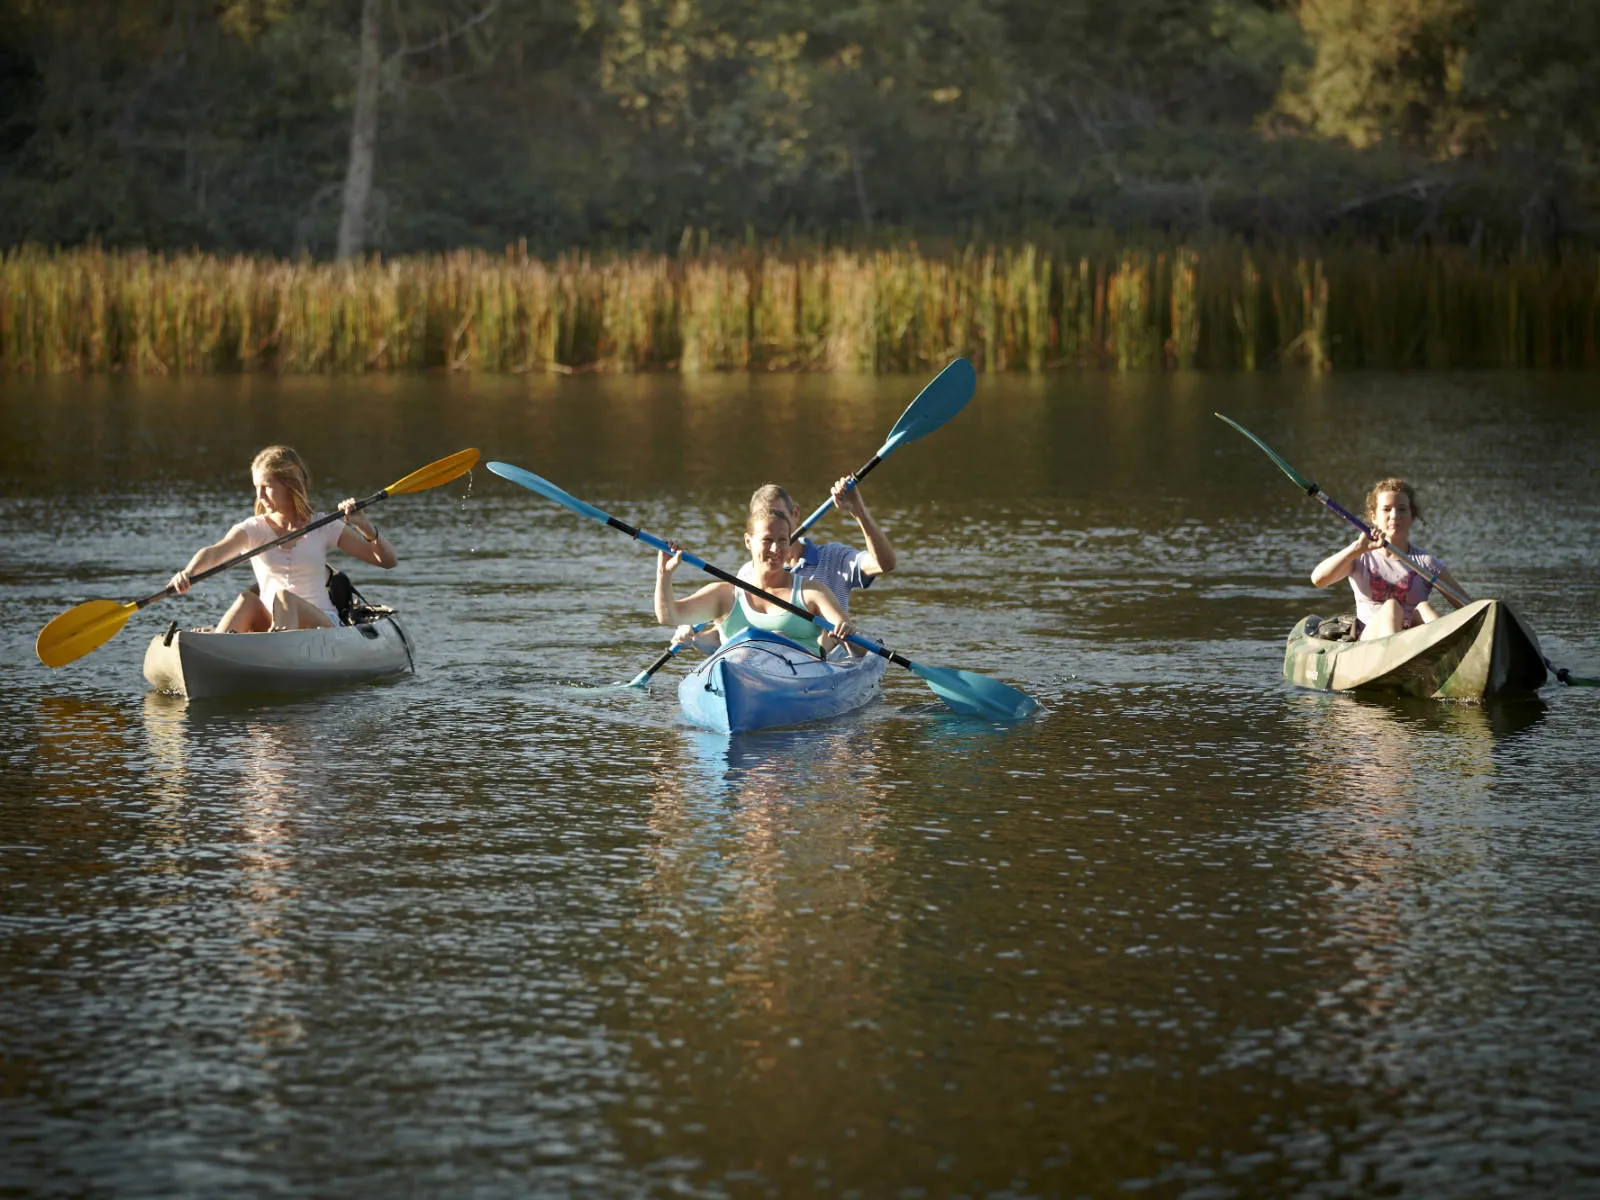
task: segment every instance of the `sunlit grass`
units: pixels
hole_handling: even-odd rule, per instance
[[[718,247],[686,237],[681,254],[562,255],[553,260],[471,251],[344,264],[250,258],[22,248],[0,254],[0,370],[16,373],[117,372],[144,374],[262,371],[289,373],[448,370],[499,372],[791,370],[923,372],[964,354],[984,371],[1217,369],[1595,366],[1600,280],[1595,251],[1494,259],[1460,248],[1332,247],[1313,253],[1238,244],[1113,246],[1100,234],[1082,244],[987,246],[853,250],[790,245]]]

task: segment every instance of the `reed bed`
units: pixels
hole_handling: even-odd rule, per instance
[[[1600,255],[1577,249],[1554,257],[1487,257],[1466,249],[1339,246],[1315,252],[1229,243],[1070,250],[1029,244],[923,251],[915,244],[877,250],[745,246],[723,249],[688,240],[680,255],[572,253],[541,261],[515,246],[502,255],[472,251],[345,264],[251,258],[22,248],[0,254],[0,370],[13,373],[391,372],[442,369],[493,372],[792,370],[925,372],[963,354],[985,371],[1338,368],[1596,367]]]

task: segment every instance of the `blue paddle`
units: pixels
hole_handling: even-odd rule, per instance
[[[914,673],[956,712],[1011,722],[1024,719],[1038,708],[1037,702],[1017,689],[968,670],[922,666],[862,636],[851,634],[845,639]],[[489,471],[541,495],[582,516],[609,526],[668,555],[676,553],[667,541],[632,526],[571,495],[544,478],[508,463],[490,462]],[[829,621],[770,593],[685,551],[682,560],[722,581],[730,583],[806,619],[825,630],[832,631]]]
[[[649,679],[671,660],[670,659],[690,643],[686,641],[674,643],[651,664],[626,683],[620,686],[627,688],[642,689],[648,684]],[[699,623],[691,627],[693,633],[698,633],[703,631],[713,623],[708,621]]]
[[[976,378],[974,369],[967,359],[958,357],[925,386],[900,417],[874,456],[851,477],[846,489],[852,488],[898,447],[916,440],[942,427],[964,407],[975,391]],[[792,533],[796,538],[825,515],[834,502],[831,496]]]
[[[1219,412],[1214,415],[1238,431],[1268,455],[1286,477],[1304,492],[1353,525],[1370,539],[1375,531],[1368,523],[1323,493],[1317,484],[1306,479],[1261,439],[1237,422]],[[1467,605],[1467,598],[1440,580],[1437,573],[1427,569],[1384,537],[1382,545],[1419,575],[1438,588],[1458,607]],[[1557,679],[1569,686],[1600,687],[1600,680],[1574,676],[1567,668],[1559,668],[1541,654],[1544,664]]]

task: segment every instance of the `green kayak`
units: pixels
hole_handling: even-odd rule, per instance
[[[1305,617],[1289,635],[1283,669],[1285,679],[1300,686],[1325,691],[1378,691],[1428,698],[1479,700],[1502,694],[1534,691],[1547,681],[1547,673],[1537,638],[1502,601],[1487,599],[1474,602],[1439,619],[1388,637],[1363,642],[1353,640],[1353,622],[1346,618]]]

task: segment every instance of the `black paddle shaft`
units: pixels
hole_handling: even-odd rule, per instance
[[[669,662],[676,652],[677,647],[674,646],[663,652],[639,677],[646,680],[650,678]]]
[[[875,454],[869,461],[854,473],[853,480],[857,483],[875,468],[882,460],[881,456]]]
[[[190,577],[191,585],[212,577],[264,552],[303,536],[313,530],[345,517],[343,512],[337,509],[301,528],[290,531],[264,544]],[[161,599],[178,594],[170,584],[166,589],[133,603],[138,610]],[[388,490],[384,489],[355,504],[353,511],[358,511],[387,498]]]

